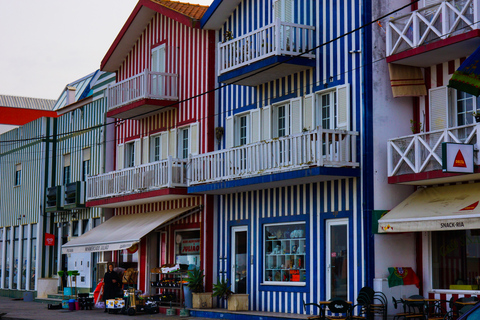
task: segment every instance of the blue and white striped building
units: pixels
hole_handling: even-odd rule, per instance
[[[249,310],[290,313],[305,313],[302,302],[313,302],[338,297],[353,301],[363,286],[372,284],[372,248],[370,226],[371,193],[368,180],[371,173],[368,135],[371,122],[368,60],[371,52],[368,27],[349,34],[370,20],[369,1],[239,0],[235,1],[215,0],[202,19],[202,28],[216,30],[218,88],[216,102],[216,125],[217,151],[191,157],[189,193],[215,194],[216,250],[216,273],[220,279],[228,279],[234,292],[248,294]],[[318,312],[312,308],[307,313]]]

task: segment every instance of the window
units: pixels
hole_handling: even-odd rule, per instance
[[[306,283],[306,263],[305,259],[306,255],[306,230],[305,223],[299,223],[269,224],[264,225],[264,282],[280,284],[286,282],[302,284]]]
[[[2,275],[3,265],[3,246],[3,236],[4,228],[0,228],[0,286],[1,284]]]
[[[477,288],[480,277],[480,229],[468,230],[444,231],[432,232],[432,289],[460,289],[458,286],[464,286],[460,290],[472,290]]]
[[[315,121],[316,127],[321,127],[325,129],[334,129],[336,125],[336,119],[337,115],[336,110],[336,91],[332,91],[322,94],[318,94],[316,101],[317,104],[316,109],[316,117]]]
[[[161,160],[161,136],[159,135],[157,135],[150,138],[150,143],[151,153],[150,151],[151,157],[151,162],[156,162]]]
[[[164,44],[154,48],[151,55],[152,59],[151,63],[152,63],[151,69],[152,73],[151,76],[152,94],[158,96],[165,96],[165,84],[164,75],[160,74],[165,72],[165,50],[166,46]]]
[[[71,181],[71,168],[70,163],[71,159],[70,154],[65,154],[63,157],[63,166],[64,164],[63,171],[63,185],[69,184]]]
[[[178,134],[179,139],[178,146],[179,146],[178,153],[178,157],[182,159],[184,159],[188,158],[189,152],[189,127],[185,128],[179,129],[179,136]]]
[[[201,266],[200,261],[200,230],[190,230],[188,231],[179,231],[175,232],[175,263],[181,264],[194,265],[198,268]]]
[[[19,273],[18,275],[19,269],[19,226],[15,226],[13,229],[13,284],[12,289],[16,289],[18,288],[19,280]]]
[[[291,117],[290,108],[290,103],[285,104],[274,107],[273,124],[273,137],[276,138],[282,137],[290,135],[290,115]]]
[[[11,229],[12,228],[8,227],[5,229],[6,235],[6,243],[5,262],[6,262],[5,269],[5,288],[10,288],[10,265],[11,239]]]
[[[73,221],[72,224],[72,237],[78,237],[79,235],[79,221],[77,220],[78,221]]]
[[[249,143],[249,136],[248,132],[249,126],[249,115],[240,115],[235,118],[235,135],[236,139],[235,144],[237,146],[245,145],[245,144]]]
[[[90,164],[91,154],[91,150],[90,148],[86,148],[82,150],[82,174],[82,181],[86,181],[87,176],[90,175]]]
[[[24,290],[26,289],[26,279],[27,259],[27,255],[28,235],[28,229],[29,225],[23,225],[22,228],[22,247],[20,261],[21,261],[21,265],[20,270],[21,268],[21,284],[20,288]]]
[[[135,144],[136,143],[133,142],[125,144],[125,167],[134,167],[135,165]]]
[[[21,177],[22,165],[20,164],[16,164],[15,179],[15,184],[13,185],[17,186],[21,185]]]
[[[87,219],[83,220],[82,221],[82,235],[88,231],[88,227],[89,223],[88,225],[89,220]]]
[[[31,249],[30,270],[30,290],[35,290],[36,267],[35,265],[37,258],[36,254],[37,250],[36,251],[37,245],[36,239],[37,237],[37,225],[32,223],[31,228],[31,237],[30,242],[31,240]]]

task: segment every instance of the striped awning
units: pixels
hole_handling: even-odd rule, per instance
[[[448,87],[454,88],[461,91],[472,94],[472,95],[479,96],[480,94],[480,47],[466,59],[454,73],[451,78],[449,82]]]
[[[156,212],[134,214],[114,216],[98,226],[77,238],[73,239],[62,246],[62,254],[110,251],[122,250],[127,249],[140,242],[141,238],[157,228],[182,215],[197,212],[201,207],[186,207]]]
[[[388,63],[389,69],[392,92],[394,97],[415,96],[423,96],[427,94],[426,86],[421,68],[403,65]]]

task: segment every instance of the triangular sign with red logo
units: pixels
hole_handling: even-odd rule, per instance
[[[460,150],[457,153],[457,154],[454,161],[453,167],[460,167],[467,168],[467,166],[464,158],[463,155]]]
[[[474,203],[460,210],[460,211],[473,210],[478,206],[479,202],[480,201],[478,201]]]

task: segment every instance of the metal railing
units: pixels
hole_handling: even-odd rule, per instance
[[[173,159],[170,155],[167,160],[160,161],[115,171],[95,176],[91,176],[87,178],[87,201],[97,199],[115,196],[149,191],[163,188],[182,187],[187,187],[186,175],[187,159]]]
[[[146,69],[143,72],[115,84],[109,85],[107,89],[108,105],[109,110],[111,110],[138,100],[143,99],[174,100],[178,100],[178,75],[169,73],[153,72]]]
[[[405,174],[413,174],[436,170],[442,170],[442,142],[449,142],[467,144],[474,144],[478,147],[480,129],[480,125],[476,124],[471,124],[462,126],[401,137],[389,140],[387,145],[388,169],[388,177]],[[474,161],[475,165],[479,165],[479,159],[475,152]]]
[[[190,157],[188,176],[189,185],[221,181],[300,169],[313,166],[348,167],[358,167],[356,147],[358,132],[339,130],[320,129],[316,130],[279,138],[262,141],[238,147],[197,155]]]
[[[278,18],[277,21],[271,24],[232,40],[219,44],[218,49],[218,72],[221,74],[252,63],[276,55],[287,55],[294,56],[310,50],[314,48],[314,32],[315,28],[311,26],[282,22]],[[315,54],[312,51],[301,56],[307,58],[315,58]]]
[[[388,56],[426,44],[437,40],[444,39],[476,29],[480,28],[480,15],[479,8],[480,4],[478,0],[451,0],[442,2],[422,8],[406,15],[390,20],[387,25],[386,40],[387,51],[386,55]]]

